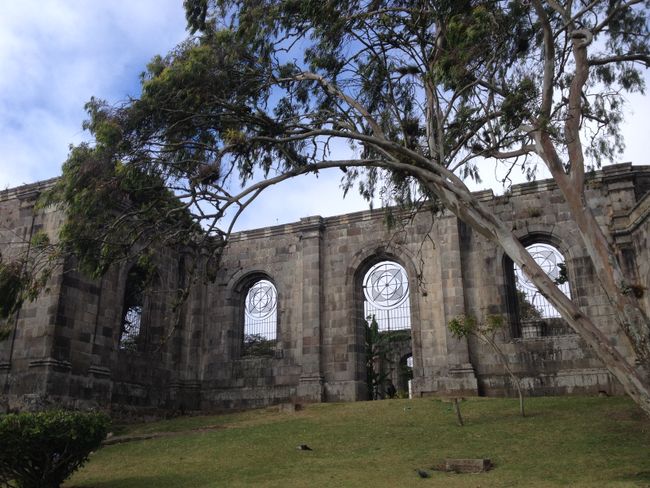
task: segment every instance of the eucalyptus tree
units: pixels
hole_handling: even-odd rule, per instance
[[[50,202],[66,201],[71,223],[64,227],[63,242],[77,250],[86,266],[98,272],[148,239],[194,248],[210,262],[217,258],[232,227],[224,218],[237,217],[264,188],[290,178],[332,167],[342,168],[345,191],[356,185],[369,200],[378,192],[399,203],[412,204],[422,197],[436,201],[508,254],[591,347],[634,400],[650,415],[650,324],[621,269],[616,249],[586,204],[585,183],[589,170],[615,157],[623,145],[620,129],[624,93],[644,91],[642,69],[648,66],[648,1],[530,0],[497,1],[493,0],[184,0],[190,37],[165,57],[155,57],[142,75],[142,95],[116,107],[94,99],[88,104],[88,127],[96,143],[73,148]],[[555,286],[506,225],[470,193],[465,181],[492,169],[497,162],[534,174],[537,164],[548,168],[565,199],[601,285],[614,311],[621,337],[626,337],[636,354],[636,363],[627,361],[587,315]]]

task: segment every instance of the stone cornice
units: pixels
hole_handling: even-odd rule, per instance
[[[297,222],[243,231],[231,234],[230,240],[234,242],[292,234],[313,230],[326,228],[383,218],[385,209],[373,209],[324,218],[317,216],[306,217]],[[605,167],[589,176],[587,184],[591,185],[604,184],[609,185],[628,180],[633,186],[634,176],[646,173],[650,178],[650,166],[635,166],[629,162]],[[22,199],[35,199],[43,191],[53,186],[59,177],[0,191],[0,202],[15,198]],[[553,179],[548,179],[513,185],[507,196],[510,198],[545,191],[553,191],[558,189]],[[496,197],[490,189],[472,193],[479,200],[485,202],[493,201]],[[452,217],[446,212],[440,218]],[[394,207],[393,212],[400,213]],[[641,201],[635,208],[640,208]]]
[[[612,233],[614,237],[618,237],[632,233],[635,230],[644,222],[650,218],[650,192],[647,192],[633,208],[629,212],[621,213],[614,215],[612,219]]]
[[[29,364],[29,368],[49,368],[66,371],[70,371],[72,367],[70,361],[59,360],[49,357],[45,357],[47,358],[43,358],[32,360]]]
[[[96,365],[91,365],[88,370],[88,373],[96,377],[103,378],[110,378],[111,376],[111,372],[110,368]]]
[[[12,188],[10,188],[0,191],[0,201],[4,201],[12,199],[19,199],[23,200],[28,199],[36,199],[43,191],[52,187],[59,178],[58,177]]]

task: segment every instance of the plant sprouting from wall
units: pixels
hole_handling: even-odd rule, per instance
[[[542,319],[542,313],[534,304],[530,302],[526,293],[522,290],[516,288],[516,294],[519,317],[521,321],[526,322],[534,322],[538,321]]]
[[[47,283],[54,269],[59,263],[60,256],[45,232],[37,231],[33,235],[30,241],[17,243],[18,249],[11,258],[5,257],[0,252],[0,340],[7,339],[13,327],[10,323],[25,302],[33,301],[41,291],[47,291]]]
[[[21,307],[23,299],[23,291],[25,287],[24,278],[22,271],[22,266],[20,262],[16,262],[4,263],[0,256],[0,319],[7,319]]]
[[[276,341],[265,337],[261,334],[255,333],[257,334],[246,334],[244,337],[242,347],[242,356],[273,356],[275,349]]]

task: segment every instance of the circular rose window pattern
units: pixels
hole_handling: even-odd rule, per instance
[[[364,279],[363,288],[366,299],[372,306],[381,309],[390,309],[398,307],[408,298],[408,281],[406,272],[403,267],[396,263],[387,261],[376,264],[369,270]]]
[[[249,289],[246,299],[245,306],[245,312],[248,317],[258,320],[266,318],[270,316],[275,312],[277,304],[277,293],[274,285],[270,282],[266,280],[260,280]]]

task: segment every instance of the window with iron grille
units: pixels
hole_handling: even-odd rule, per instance
[[[120,335],[118,345],[119,349],[127,351],[136,351],[142,347],[140,337],[142,333],[143,329],[142,319],[144,306],[144,297],[147,280],[147,272],[138,266],[133,266],[129,271],[126,282],[125,287]]]
[[[264,278],[253,283],[248,290],[244,302],[244,329],[242,355],[272,355],[274,351],[277,337],[277,290],[271,282]]]
[[[362,284],[364,295],[364,317],[368,318],[374,315],[378,324],[380,332],[411,329],[411,315],[409,299],[409,286],[407,273],[403,267],[394,261],[382,261],[371,267],[365,275]]]
[[[513,263],[515,284],[516,306],[521,337],[526,338],[569,334],[571,330],[553,305],[545,298],[534,284],[517,265]],[[570,290],[564,257],[555,247],[544,243],[535,243],[526,247],[527,251],[566,296],[570,298]]]

